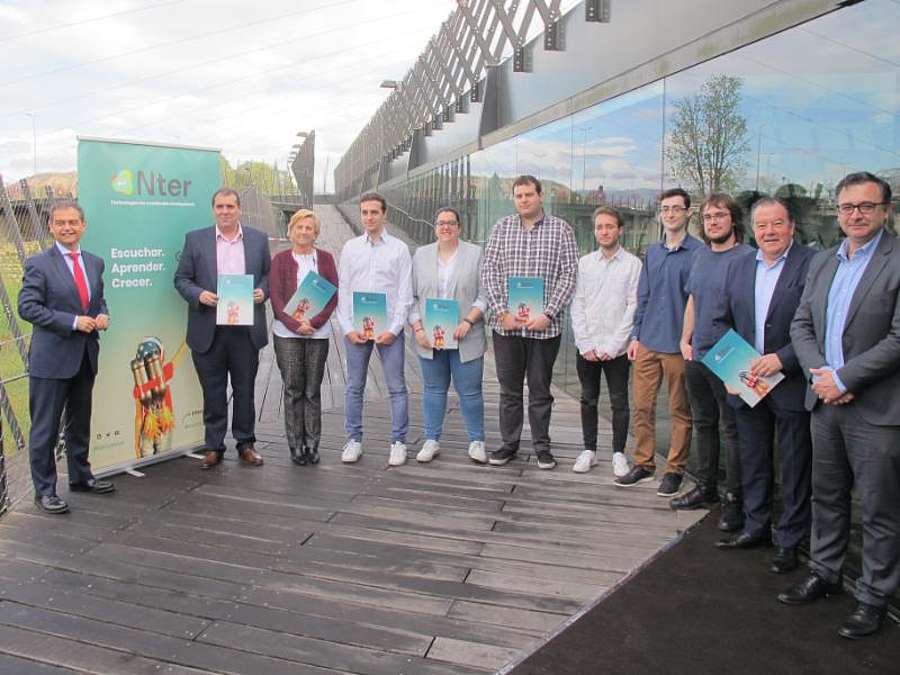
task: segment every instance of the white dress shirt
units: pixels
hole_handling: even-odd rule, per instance
[[[408,247],[405,243],[383,231],[379,241],[374,241],[366,234],[347,241],[342,249],[339,262],[339,291],[337,317],[342,330],[345,335],[355,330],[353,323],[353,292],[385,293],[388,322],[388,330],[395,335],[399,335],[407,320],[408,313],[413,303],[412,280],[412,262]]]
[[[637,290],[642,265],[638,258],[620,247],[613,256],[607,257],[599,250],[579,258],[576,288],[571,307],[571,317],[575,343],[581,355],[595,349],[598,356],[605,353],[614,358],[626,353],[637,303]]]
[[[324,339],[329,338],[332,332],[331,326],[331,322],[327,321],[313,333],[309,335],[301,335],[290,330],[279,319],[274,319],[272,325],[273,334],[280,337],[287,338],[305,338]],[[306,255],[302,255],[292,252],[292,257],[298,266],[296,283],[296,287],[299,289],[302,282],[310,271],[318,273],[318,267],[315,249],[311,253]]]

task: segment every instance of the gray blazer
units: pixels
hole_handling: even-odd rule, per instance
[[[841,380],[856,397],[852,403],[866,422],[878,426],[900,426],[900,293],[900,246],[895,235],[885,231],[856,289],[849,308],[842,339],[845,364],[838,372]],[[837,246],[818,254],[811,262],[804,291],[790,331],[796,355],[807,377],[810,369],[825,366],[825,339],[828,296],[838,263],[836,256]],[[814,392],[808,388],[806,395],[806,408],[812,411],[819,402]]]
[[[460,240],[455,268],[450,287],[451,297],[459,302],[462,319],[469,311],[477,300],[484,311],[486,300],[480,284],[480,271],[482,256],[482,247]],[[413,259],[413,292],[415,302],[408,318],[410,323],[423,319],[425,311],[425,299],[438,297],[438,264],[437,243],[433,243],[417,249]],[[459,356],[463,363],[483,356],[486,346],[485,325],[483,319],[476,322],[464,339],[459,342]],[[417,352],[422,358],[433,359],[433,350],[422,348],[415,342]]]

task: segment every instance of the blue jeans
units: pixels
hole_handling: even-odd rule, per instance
[[[392,423],[391,442],[405,442],[409,424],[408,413],[408,397],[404,372],[405,341],[402,330],[391,345],[377,345],[389,393]],[[345,393],[345,428],[348,439],[361,441],[363,433],[363,396],[366,384],[369,361],[374,347],[374,341],[368,341],[363,345],[352,343],[345,337],[348,380]]]
[[[419,358],[424,382],[423,409],[426,440],[440,440],[446,409],[448,391],[451,377],[460,400],[460,408],[470,441],[484,441],[484,405],[482,393],[483,356],[464,363],[460,361],[458,350],[451,350],[433,350],[434,355],[433,359]]]

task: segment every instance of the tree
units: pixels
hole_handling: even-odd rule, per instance
[[[291,179],[288,171],[283,171],[272,165],[259,161],[247,161],[239,164],[234,169],[225,158],[220,157],[220,169],[223,179],[223,184],[227,187],[240,191],[249,187],[255,187],[263,194],[271,195],[290,194],[296,194],[296,190]]]
[[[740,78],[717,74],[709,78],[701,87],[699,93],[674,101],[675,111],[665,153],[672,175],[703,194],[736,189],[745,167],[745,156],[749,149],[746,119],[739,113],[740,93],[743,82]]]

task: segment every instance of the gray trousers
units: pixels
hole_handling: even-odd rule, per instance
[[[499,424],[503,447],[518,451],[524,419],[523,386],[527,378],[529,397],[528,415],[534,451],[550,451],[550,439],[549,430],[553,399],[551,392],[551,383],[553,368],[560,346],[561,336],[545,339],[527,338],[519,336],[505,336],[493,331],[492,338],[497,376],[500,385]]]
[[[321,399],[320,392],[329,350],[329,339],[297,338],[283,338],[276,335],[274,339],[274,348],[277,364],[281,373],[283,384],[283,404],[286,436],[291,450],[298,450],[303,447],[318,448],[321,432]]]
[[[851,515],[851,491],[855,486],[861,509],[863,551],[862,572],[857,589],[857,600],[876,606],[885,606],[900,583],[900,426],[877,426],[867,423],[860,415],[856,405],[851,403],[840,406],[820,404],[812,414],[813,445],[811,569],[831,584],[839,580],[850,535]]]

